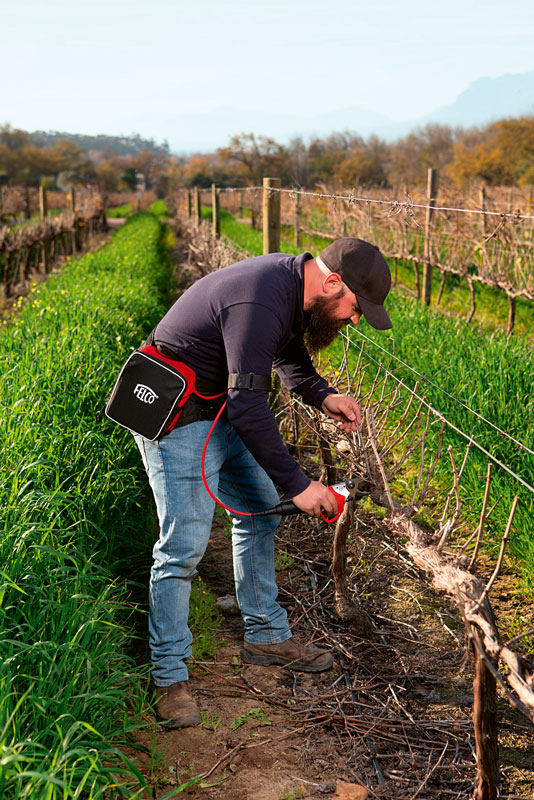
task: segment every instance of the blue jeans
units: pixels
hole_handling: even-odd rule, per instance
[[[161,533],[153,551],[154,562],[151,570],[149,600],[149,638],[155,685],[166,686],[189,678],[185,661],[191,654],[192,636],[187,623],[192,578],[208,544],[215,505],[203,485],[201,474],[201,456],[204,443],[212,422],[201,420],[175,429],[159,441],[151,442],[134,433],[155,498]],[[285,610],[278,604],[274,564],[274,535],[280,516],[255,517],[230,515],[233,521],[232,544],[236,595],[243,619],[245,641],[257,644],[280,643],[291,637]],[[211,436],[206,457],[206,477],[211,491],[227,505],[236,510],[255,511],[271,507],[280,501],[273,483],[245,446],[232,426],[220,420]]]

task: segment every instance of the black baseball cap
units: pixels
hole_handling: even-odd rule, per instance
[[[320,268],[339,274],[343,281],[356,296],[363,315],[369,324],[376,329],[383,330],[393,328],[392,324],[383,304],[391,286],[391,274],[388,264],[377,246],[357,238],[340,238],[324,249],[316,259]]]

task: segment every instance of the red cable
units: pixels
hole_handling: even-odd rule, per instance
[[[203,399],[215,399],[224,396],[226,393],[226,391],[215,395],[208,396],[200,394],[198,391],[194,390],[194,394],[199,397]]]
[[[238,511],[231,508],[226,505],[215,496],[211,491],[208,485],[205,473],[205,458],[208,445],[212,433],[219,419],[227,404],[227,400],[225,400],[214,420],[204,444],[201,463],[201,473],[204,486],[211,498],[220,506],[230,512],[238,515],[239,516],[252,516],[251,512]]]
[[[227,506],[212,493],[208,485],[205,473],[205,458],[209,441],[215,427],[227,404],[227,400],[225,400],[214,420],[205,441],[202,454],[201,465],[201,471],[203,483],[206,490],[212,499],[221,507],[239,516],[253,516],[253,512],[238,511]],[[338,499],[339,496],[330,486],[329,489],[334,495],[338,504],[338,513],[331,519],[326,519],[321,510],[321,516],[325,522],[330,523],[336,521],[342,512],[344,500],[340,503]],[[215,397],[221,396],[217,394]]]

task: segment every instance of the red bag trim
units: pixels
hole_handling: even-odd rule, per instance
[[[186,382],[186,388],[177,405],[178,412],[167,426],[161,435],[164,435],[173,430],[182,412],[183,407],[192,394],[194,394],[203,399],[215,399],[225,395],[226,391],[210,396],[202,395],[196,391],[195,385],[196,381],[196,374],[194,370],[186,364],[176,359],[163,354],[159,349],[152,345],[147,345],[139,349],[139,352],[144,353],[157,359],[163,362],[177,370],[182,375]]]

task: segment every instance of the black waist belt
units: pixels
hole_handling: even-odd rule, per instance
[[[253,373],[245,373],[241,374],[235,373],[231,373],[228,377],[228,388],[245,389],[255,391],[271,391],[271,378],[266,376]],[[196,382],[196,388],[202,394],[214,394],[221,391],[220,387],[210,383],[204,379],[197,377]],[[161,353],[171,358],[181,359],[183,357],[169,348],[162,344],[155,342],[154,345]]]
[[[223,402],[225,401],[225,397],[219,398],[215,400],[204,400],[192,394],[185,404],[182,412],[175,427],[178,428],[200,420],[213,420],[217,415]],[[222,420],[227,420],[226,408],[220,418]]]

